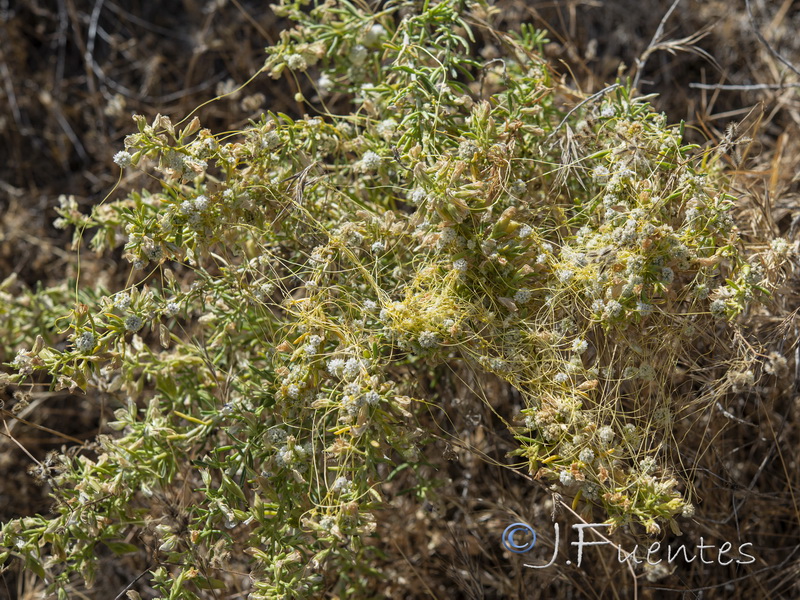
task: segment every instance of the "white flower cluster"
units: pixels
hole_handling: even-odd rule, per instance
[[[524,304],[530,301],[532,294],[531,290],[524,288],[517,291],[514,296],[514,301],[519,304]]]
[[[598,437],[603,444],[608,445],[614,440],[615,435],[613,429],[609,426],[603,426],[597,431]]]
[[[436,333],[432,331],[425,331],[420,334],[418,339],[419,343],[422,348],[431,348],[437,346],[439,342],[438,337]]]
[[[96,339],[94,334],[90,331],[84,331],[76,338],[75,343],[76,348],[79,352],[86,353],[91,352],[94,348],[96,343]]]
[[[391,140],[396,132],[398,125],[397,120],[391,119],[386,119],[380,122],[376,126],[376,133],[382,138],[387,141]]]
[[[727,307],[727,304],[725,300],[720,298],[712,301],[709,308],[712,315],[719,318],[725,315]]]
[[[386,29],[381,24],[373,24],[365,33],[363,37],[364,44],[371,47],[378,45],[383,38],[387,35]]]
[[[517,179],[509,185],[509,193],[513,196],[520,198],[526,194],[527,190],[527,183],[521,179]],[[524,235],[520,237],[525,237]]]
[[[595,168],[592,172],[592,177],[597,180],[601,182],[606,180],[609,175],[609,171],[607,167],[601,165]]]
[[[563,268],[556,271],[556,276],[561,284],[565,284],[569,282],[574,276],[574,271],[571,269]]]
[[[199,222],[203,213],[206,211],[209,205],[209,200],[207,196],[203,195],[199,195],[195,199],[191,200],[188,199],[182,202],[180,206],[180,210],[183,215],[187,217],[190,223],[195,224]]]
[[[784,238],[779,237],[772,240],[771,244],[771,248],[776,254],[781,255],[785,255],[789,254],[792,249],[790,242]]]
[[[577,338],[573,340],[571,348],[572,352],[578,355],[580,355],[587,351],[588,347],[587,341],[581,338]]]
[[[29,350],[20,349],[11,364],[15,368],[19,370],[20,374],[25,375],[30,375],[33,371],[32,358]]]
[[[334,481],[331,487],[332,491],[340,493],[346,493],[350,491],[352,484],[347,478],[343,476],[338,476]]]
[[[318,351],[318,349],[323,340],[321,336],[315,334],[308,337],[304,350],[303,350],[305,355],[310,356],[315,355]]]
[[[410,192],[408,199],[412,204],[416,205],[420,205],[424,203],[428,196],[426,192],[423,189],[417,188]]]
[[[368,57],[368,50],[364,45],[358,44],[353,47],[350,52],[349,55],[350,62],[356,67],[361,67],[366,61]]]
[[[335,377],[346,380],[353,380],[359,375],[364,365],[357,358],[350,358],[346,360],[339,358],[332,358],[327,365],[327,369],[330,374]]]
[[[134,333],[139,331],[143,326],[143,322],[142,318],[137,315],[130,315],[125,319],[124,324],[126,330]]]
[[[307,469],[307,465],[303,463],[304,459],[309,455],[311,450],[310,446],[304,447],[298,444],[292,444],[292,448],[287,444],[280,448],[276,454],[276,462],[279,467],[293,468],[299,471]]]
[[[126,292],[119,292],[114,295],[113,302],[116,307],[122,310],[125,310],[130,307],[131,299],[130,295]]]
[[[466,140],[468,141],[462,141],[459,146],[458,153],[459,158],[463,159],[468,161],[473,159],[474,155],[478,152],[478,148],[472,141]]]
[[[569,471],[565,469],[560,472],[559,479],[560,483],[565,486],[571,486],[575,481],[573,474]]]
[[[601,110],[600,116],[603,118],[611,118],[616,115],[616,111],[613,105],[607,104]]]
[[[129,152],[125,151],[119,151],[114,155],[113,160],[117,165],[124,169],[128,167],[132,164],[132,156]]]
[[[358,166],[360,171],[366,173],[374,172],[380,167],[382,160],[380,156],[373,151],[366,151],[360,161]]]
[[[285,57],[286,64],[289,69],[293,71],[297,71],[301,72],[305,71],[309,67],[305,59],[302,55],[292,53]]]
[[[655,458],[651,456],[647,456],[639,461],[639,466],[643,473],[651,475],[655,472],[657,465]]]

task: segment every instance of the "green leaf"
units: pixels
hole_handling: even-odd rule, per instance
[[[138,546],[129,543],[116,541],[107,541],[103,543],[115,554],[120,555],[136,552],[140,549]]]
[[[192,582],[201,589],[225,589],[225,583],[219,579],[199,577]]]

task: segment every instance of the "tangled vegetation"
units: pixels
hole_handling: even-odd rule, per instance
[[[379,483],[424,464],[419,451],[431,437],[416,421],[426,405],[415,384],[438,365],[459,361],[508,382],[522,396],[524,408],[506,422],[518,445],[514,464],[586,511],[598,510],[611,525],[654,534],[693,514],[691,481],[685,478],[672,434],[673,421],[704,413],[724,389],[752,381],[756,350],[737,342],[735,319],[777,285],[792,247],[783,239],[756,250],[742,245],[730,214],[733,198],[717,151],[684,144],[681,125],[670,125],[622,80],[591,96],[579,96],[558,82],[543,57],[544,34],[527,25],[506,34],[491,28],[494,9],[484,1],[395,2],[373,13],[342,0],[316,4],[283,1],[275,12],[296,22],[269,51],[263,72],[313,81],[319,115],[300,119],[270,112],[241,131],[212,133],[191,115],[177,125],[161,115],[149,124],[142,116],[114,159],[121,168],[145,170],[158,185],[81,213],[73,199],[63,196],[57,226],[74,228],[76,247],[86,236],[93,251],[111,253],[122,245],[131,267],[130,285],[120,291],[86,287],[39,290],[26,299],[0,296],[8,346],[19,346],[10,383],[50,381],[54,389],[97,390],[118,402],[111,430],[89,445],[50,455],[32,473],[53,488],[54,514],[7,521],[0,535],[0,563],[18,558],[63,597],[76,572],[90,585],[102,547],[121,555],[148,546],[159,559],[147,577],[164,598],[196,598],[225,585],[222,573],[245,570],[252,581],[250,599],[296,597],[367,597],[375,583],[375,512],[389,503]],[[701,392],[674,383],[676,367],[701,370],[707,355],[739,366]],[[480,59],[472,49],[478,37],[491,40],[498,55]],[[186,516],[164,515],[163,504],[190,497]],[[421,501],[432,485],[420,472],[415,491]],[[329,108],[353,103],[347,115]]]

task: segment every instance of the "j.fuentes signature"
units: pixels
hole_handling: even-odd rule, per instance
[[[718,564],[724,566],[733,563],[744,565],[755,562],[755,557],[744,551],[752,546],[750,542],[739,544],[734,551],[732,543],[725,541],[718,546],[705,543],[704,537],[699,537],[699,544],[683,544],[672,546],[655,542],[641,551],[638,544],[629,552],[618,546],[616,551],[619,563],[630,562],[637,565],[646,562],[654,566],[665,560],[670,564],[681,558],[684,563],[691,563],[697,559],[704,564]],[[502,539],[503,546],[510,551],[518,554],[527,553],[535,546],[537,538],[536,533],[528,524],[517,522],[507,527],[504,531]],[[597,529],[611,526],[606,523],[578,523],[570,527],[577,532],[578,539],[569,543],[577,549],[576,566],[580,567],[584,558],[584,548],[595,546],[613,545],[609,540],[587,541],[585,533],[587,529]],[[554,537],[553,552],[549,562],[545,564],[523,564],[530,568],[546,568],[551,566],[557,561],[559,550],[560,528],[558,523],[554,523]],[[572,565],[572,560],[565,560],[565,564]]]

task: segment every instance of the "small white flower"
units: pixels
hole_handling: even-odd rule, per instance
[[[317,86],[319,91],[321,95],[325,95],[329,94],[333,86],[333,82],[327,74],[322,74],[317,82]]]
[[[96,342],[95,335],[90,331],[84,331],[81,335],[76,338],[75,343],[77,350],[81,352],[86,353],[91,352],[94,348]]]
[[[359,67],[365,63],[368,56],[368,52],[367,48],[363,45],[360,44],[353,47],[350,52],[349,57],[351,62],[354,66]]]
[[[382,241],[378,241],[373,243],[371,247],[371,251],[376,254],[383,252],[385,249],[385,245]]]
[[[274,131],[270,131],[264,136],[263,143],[265,147],[269,150],[273,150],[281,143],[281,139],[278,133]]]
[[[780,255],[784,255],[788,254],[791,249],[790,243],[784,238],[779,237],[771,240],[771,248],[776,254]]]
[[[113,160],[116,164],[122,168],[126,168],[132,164],[132,156],[129,152],[125,151],[119,151],[114,155]]]
[[[345,476],[340,476],[335,479],[331,487],[332,491],[337,492],[341,492],[345,493],[349,491],[351,487],[351,483]]]
[[[568,283],[572,278],[574,274],[574,270],[563,268],[557,271],[556,275],[558,279],[561,283]]]
[[[267,283],[261,285],[258,289],[258,294],[260,298],[268,297],[272,295],[275,289],[275,285],[271,283]]]
[[[370,172],[374,171],[378,169],[380,165],[382,160],[380,156],[376,153],[372,151],[367,151],[362,157],[360,163],[360,167],[361,171],[366,172]]]
[[[647,474],[651,474],[655,472],[657,464],[655,458],[651,456],[649,456],[639,461],[639,466],[643,473]]]
[[[520,198],[527,192],[527,183],[519,178],[510,184],[509,191],[513,196]],[[520,237],[525,237],[524,235]]]
[[[523,288],[519,290],[515,293],[513,300],[517,303],[522,304],[526,303],[530,300],[532,296],[532,292],[528,289]]]
[[[461,258],[453,262],[453,269],[460,272],[466,272],[468,268],[468,263],[465,258]]]
[[[710,306],[710,310],[712,314],[717,317],[720,317],[724,315],[726,310],[726,302],[721,299],[717,299],[712,302]]]
[[[638,373],[638,378],[647,381],[655,381],[657,374],[655,368],[648,364],[641,364]]]
[[[554,380],[558,383],[563,383],[569,380],[569,376],[565,373],[564,372],[560,372],[555,375]]]
[[[687,223],[691,223],[700,217],[700,211],[696,208],[691,208],[685,212],[685,220]]]
[[[610,300],[606,305],[604,314],[611,318],[619,317],[622,313],[624,309],[622,305],[618,301],[614,300]]]
[[[440,233],[439,240],[439,245],[443,246],[447,244],[456,239],[457,235],[454,229],[450,227],[443,227]]]
[[[430,348],[435,347],[438,343],[438,337],[436,333],[431,331],[425,331],[421,333],[418,339],[420,345],[424,348]]]
[[[336,377],[341,377],[343,374],[345,366],[345,361],[340,358],[335,358],[330,360],[329,361],[327,367],[328,372],[332,375]]]
[[[584,448],[579,455],[579,461],[589,464],[594,460],[595,455],[593,451],[589,448]]]
[[[559,476],[559,479],[562,485],[569,486],[573,484],[575,480],[571,472],[567,470],[562,470]]]
[[[702,300],[708,298],[710,291],[707,284],[702,283],[696,285],[693,291],[693,293],[697,298]]]
[[[378,24],[373,24],[366,32],[364,35],[364,43],[368,46],[376,46],[387,34],[386,30],[382,25]]]
[[[376,129],[376,133],[383,138],[388,141],[395,134],[398,124],[394,119],[386,119],[377,124]]]
[[[186,216],[191,216],[196,214],[197,210],[194,203],[189,200],[186,200],[181,203],[180,208],[181,213]]]
[[[127,309],[130,305],[131,301],[130,295],[126,292],[118,292],[114,297],[114,305],[123,310]]]
[[[427,198],[427,194],[423,189],[417,188],[410,193],[409,198],[410,202],[415,205],[419,205],[423,203]]]
[[[194,199],[194,207],[197,212],[202,212],[206,210],[208,206],[208,199],[205,195],[201,195]]]
[[[133,332],[138,332],[142,328],[143,324],[142,318],[136,315],[131,315],[126,318],[124,323],[126,330]]]
[[[615,434],[610,426],[604,426],[599,429],[597,433],[600,440],[603,444],[610,444],[614,440]]]
[[[342,370],[342,374],[344,378],[349,380],[354,378],[360,373],[361,367],[361,362],[354,358],[349,358],[345,363]]]
[[[293,71],[299,71],[301,72],[306,70],[308,66],[306,61],[304,57],[298,54],[290,54],[285,57],[286,65]]]
[[[464,160],[472,160],[479,149],[472,141],[466,140],[459,143],[458,156]]]
[[[622,375],[622,379],[632,379],[638,377],[639,371],[637,367],[628,366],[623,370]]]
[[[613,106],[611,105],[607,105],[601,109],[601,117],[606,118],[610,118],[615,116],[616,112]]]
[[[585,340],[580,338],[576,338],[572,344],[572,352],[579,355],[583,354],[588,348],[588,344]]]

